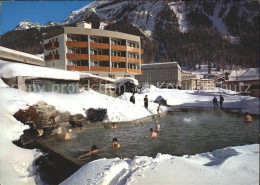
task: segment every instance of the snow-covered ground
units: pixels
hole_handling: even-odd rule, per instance
[[[132,159],[121,159],[117,158],[111,159],[101,159],[88,163],[61,184],[64,185],[99,184],[106,185],[113,184],[124,185],[135,184],[142,185],[153,184],[173,184],[184,185],[191,184],[198,185],[211,184],[232,185],[259,184],[259,147],[258,143],[253,145],[249,145],[225,148],[211,152],[194,155],[186,155],[181,157],[158,153],[155,159],[154,158],[143,156],[137,156]]]
[[[224,107],[239,107],[246,111],[259,114],[259,98],[245,97],[234,95],[234,92],[217,90],[212,92],[204,91],[185,91],[170,89],[158,89],[154,87],[142,89],[140,93],[136,95],[136,105],[129,102],[131,94],[126,93],[117,98],[110,97],[93,91],[87,91],[77,94],[35,93],[29,93],[7,87],[1,79],[0,84],[0,116],[1,120],[0,129],[3,131],[0,137],[0,146],[3,150],[0,153],[0,184],[39,184],[40,182],[34,166],[34,161],[41,153],[35,150],[22,149],[12,144],[13,140],[18,139],[24,129],[29,128],[13,118],[13,114],[20,109],[24,109],[30,105],[42,101],[55,106],[58,111],[68,111],[72,114],[81,113],[85,116],[85,110],[89,108],[107,108],[108,115],[105,121],[126,121],[136,119],[156,113],[157,105],[153,102],[159,95],[167,100],[168,104],[178,106],[193,106],[212,107],[212,97],[221,94],[225,97]],[[203,178],[198,178],[198,175],[206,177],[205,182],[222,182],[227,184],[231,182],[238,182],[244,184],[256,184],[259,174],[255,167],[258,163],[259,145],[249,145],[249,146],[230,148],[207,154],[201,154],[194,156],[177,157],[166,155],[159,155],[154,159],[147,157],[137,157],[132,160],[128,159],[102,159],[89,164],[76,173],[76,177],[75,184],[84,180],[88,184],[107,182],[102,184],[113,184],[117,182],[127,182],[131,184],[151,184],[161,182],[169,183],[186,184],[193,179],[196,184],[201,184]],[[144,108],[143,99],[145,95],[148,95],[149,103],[149,107],[148,111]],[[65,182],[71,182],[75,175]],[[86,174],[83,179],[78,174]],[[162,107],[163,111],[167,111],[167,107]],[[94,172],[92,165],[96,166]],[[185,176],[191,177],[190,181]],[[122,175],[122,179],[118,178]],[[237,177],[239,173],[240,178]]]
[[[184,33],[188,31],[188,24],[186,20],[186,19],[185,2],[179,1],[181,2],[173,2],[169,3],[169,5],[176,15],[178,20],[179,26],[179,28],[180,32]]]

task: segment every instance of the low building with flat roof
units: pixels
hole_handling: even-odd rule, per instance
[[[22,63],[39,66],[44,66],[44,60],[42,58],[35,55],[30,54],[23,52],[22,52],[15,50],[0,46],[0,59],[5,61],[8,62]]]
[[[185,90],[215,90],[215,80],[211,79],[206,79],[202,78],[204,79],[196,78],[191,78],[189,79],[182,79],[182,89]]]
[[[100,76],[113,78],[120,77],[133,77],[137,74],[141,74],[141,65],[143,62],[142,55],[144,51],[141,48],[141,41],[139,36],[132,35],[119,32],[99,29],[91,29],[91,25],[83,22],[77,24],[77,27],[63,27],[51,33],[44,35],[44,49],[45,63],[46,67],[56,68],[71,71],[75,71],[88,72]]]
[[[140,84],[151,84],[158,87],[166,86],[166,88],[169,84],[172,87],[176,87],[181,86],[181,68],[177,62],[166,62],[164,63],[160,63],[142,64],[141,67],[143,72],[141,75],[137,75],[135,76],[137,80],[138,80]]]

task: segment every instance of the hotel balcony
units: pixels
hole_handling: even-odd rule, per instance
[[[78,60],[88,60],[88,54],[84,54],[72,53],[67,53],[66,55],[67,59]]]
[[[90,55],[90,59],[92,60],[105,61],[109,61],[109,55]]]
[[[59,54],[52,54],[45,56],[45,61],[58,60],[59,60]]]
[[[90,47],[92,48],[103,49],[109,49],[109,44],[101,43],[90,43]]]
[[[59,47],[59,43],[57,42],[51,42],[44,44],[44,48],[47,50],[51,50]]]
[[[120,72],[125,73],[126,72],[126,68],[118,68],[112,67],[111,70],[111,72]]]
[[[131,63],[135,63],[139,64],[139,59],[137,58],[128,58],[128,62]],[[142,65],[144,62],[144,60],[142,58],[141,61]]]
[[[132,69],[128,68],[128,72],[131,73],[135,73],[140,74],[141,73],[140,69]]]
[[[91,66],[90,69],[90,71],[96,71],[109,72],[109,67],[105,67],[95,66]]]
[[[88,71],[88,66],[76,66],[72,65],[74,66],[67,66],[67,70],[70,71]]]
[[[114,63],[114,61],[117,62],[126,62],[126,57],[112,56],[111,55],[111,59]]]
[[[120,45],[111,45],[111,49],[113,50],[122,51],[126,51],[126,46]]]
[[[78,41],[66,41],[66,46],[69,47],[80,48],[84,48],[88,47],[88,42]]]
[[[128,52],[139,53],[139,48],[131,47],[129,47],[127,48]],[[144,49],[141,49],[141,54],[144,54]]]

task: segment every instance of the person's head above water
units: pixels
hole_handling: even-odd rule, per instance
[[[72,132],[72,129],[68,129],[67,132],[70,133]]]
[[[153,128],[150,128],[150,132],[153,132],[154,131]]]
[[[113,142],[118,142],[118,140],[119,139],[115,138],[114,137]]]
[[[97,145],[94,144],[91,148],[91,151],[96,150],[97,150]]]

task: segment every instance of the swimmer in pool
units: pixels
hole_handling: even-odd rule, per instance
[[[251,123],[252,122],[252,118],[250,114],[247,112],[246,111],[245,122],[247,123]]]
[[[150,128],[150,130],[151,136],[149,137],[153,138],[157,137],[158,134],[152,129],[154,128]],[[148,137],[147,135],[146,137]]]
[[[158,131],[161,131],[159,122],[157,120],[155,121],[156,129],[154,130]]]
[[[65,133],[64,138],[64,140],[70,140],[71,138],[72,129],[68,129]]]
[[[105,149],[107,147],[100,149],[99,148],[98,150],[97,145],[94,144],[93,146],[92,144],[91,151],[86,154],[82,155],[79,157],[78,158],[80,159],[84,157],[89,156],[100,151]]]
[[[115,149],[120,148],[120,145],[117,138],[114,138],[112,142],[112,148]]]
[[[117,124],[115,123],[113,123],[111,128],[114,129],[118,128],[117,127]]]

